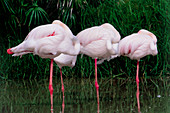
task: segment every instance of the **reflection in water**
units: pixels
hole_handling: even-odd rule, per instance
[[[142,113],[140,111],[140,107],[139,94],[140,94],[139,90],[139,86],[137,86],[136,96],[137,100],[138,109],[138,113]]]
[[[99,102],[97,105],[98,110],[97,108],[97,113],[101,112],[100,111],[99,106]]]
[[[48,79],[46,80],[39,80],[23,81],[2,81],[1,79],[0,86],[0,113],[50,113],[50,95],[48,89]],[[94,113],[98,112],[98,109],[96,97],[96,90],[94,84],[93,78],[86,79],[64,78],[65,92],[64,91],[65,97],[63,100],[63,94],[61,88],[61,83],[60,78],[56,79],[54,78],[53,84],[54,92],[54,113],[64,112],[65,113]],[[98,82],[100,86],[100,96],[99,94],[100,101],[100,113],[138,113],[138,107],[136,97],[136,82],[132,79],[121,80],[119,79],[99,79]],[[169,95],[168,78],[160,80],[155,80],[149,79],[144,82],[141,78],[140,87],[140,111],[143,113],[168,113],[169,106]],[[63,102],[65,103],[65,107],[62,106]]]

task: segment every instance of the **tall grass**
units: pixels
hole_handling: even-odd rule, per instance
[[[46,78],[49,74],[49,64],[50,60],[42,59],[37,56],[29,55],[24,55],[21,59],[18,57],[12,57],[6,53],[6,49],[17,45],[23,41],[25,37],[28,33],[30,29],[41,24],[45,24],[50,23],[55,19],[59,19],[68,25],[75,35],[79,32],[89,27],[100,25],[107,22],[113,25],[119,32],[122,38],[133,33],[138,32],[141,28],[146,29],[154,33],[157,37],[158,41],[157,43],[159,52],[157,56],[148,56],[141,59],[140,66],[140,77],[147,78],[153,77],[158,78],[169,76],[170,67],[168,62],[170,46],[169,45],[170,41],[169,40],[169,15],[168,2],[165,0],[156,1],[158,0],[139,0],[141,1],[135,0],[98,0],[97,2],[93,2],[89,0],[79,1],[71,1],[67,0],[59,1],[40,1],[26,2],[22,0],[9,2],[9,0],[2,0],[1,2],[3,7],[1,7],[0,16],[1,20],[4,20],[0,23],[2,24],[0,33],[1,43],[0,73],[0,77],[4,79],[13,78],[23,79],[42,78]],[[98,66],[98,75],[101,77],[134,77],[136,72],[136,61],[131,60],[126,57],[120,57],[114,59],[109,62],[105,62]],[[77,59],[76,66],[72,69],[64,66],[63,71],[65,77],[94,77],[94,61],[89,57],[85,56],[81,59],[79,55]],[[59,69],[56,64],[54,67],[54,75],[59,75]]]

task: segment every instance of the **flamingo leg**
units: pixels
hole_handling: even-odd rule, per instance
[[[53,59],[51,59],[50,70],[50,75],[49,88],[51,100],[51,113],[53,113],[53,88],[52,83],[53,69]]]
[[[63,98],[62,109],[62,113],[64,113],[65,104],[64,103],[64,87],[62,75],[62,69],[60,68],[61,81],[62,86],[61,90],[62,88]]]
[[[137,67],[136,78],[137,90],[136,95],[138,107],[138,113],[140,113],[140,107],[139,94],[140,94],[139,89],[139,61],[137,61]]]
[[[99,87],[97,79],[97,59],[95,57],[95,85],[97,94],[97,98],[98,108],[98,113],[99,113]]]

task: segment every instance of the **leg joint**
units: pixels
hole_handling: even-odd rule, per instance
[[[49,85],[49,88],[50,94],[53,94],[53,89],[52,85]]]

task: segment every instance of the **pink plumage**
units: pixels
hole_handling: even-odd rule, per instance
[[[157,48],[157,43],[156,45],[157,41],[156,36],[152,33],[146,30],[142,30],[144,29],[141,30],[137,33],[135,33],[126,37],[121,40],[120,39],[119,46],[119,55],[121,55],[128,56],[130,59],[141,60],[139,59],[147,55],[156,55],[158,53]]]
[[[79,39],[81,47],[81,53],[89,56],[93,58],[100,58],[98,59],[108,58],[112,55],[115,55],[117,52],[118,43],[120,39],[120,35],[118,31],[110,24],[108,23],[106,23],[100,26],[97,26],[89,28],[84,30],[79,33],[78,32],[77,38]]]
[[[18,56],[23,55],[28,53],[32,53],[36,55],[38,55],[43,58],[48,58],[52,59],[62,53],[72,55],[76,55],[78,54],[80,50],[80,46],[79,42],[72,33],[70,29],[63,23],[58,20],[57,20],[53,22],[53,24],[42,25],[35,28],[30,32],[22,43],[17,46],[10,49],[9,51],[14,53],[13,56]]]

